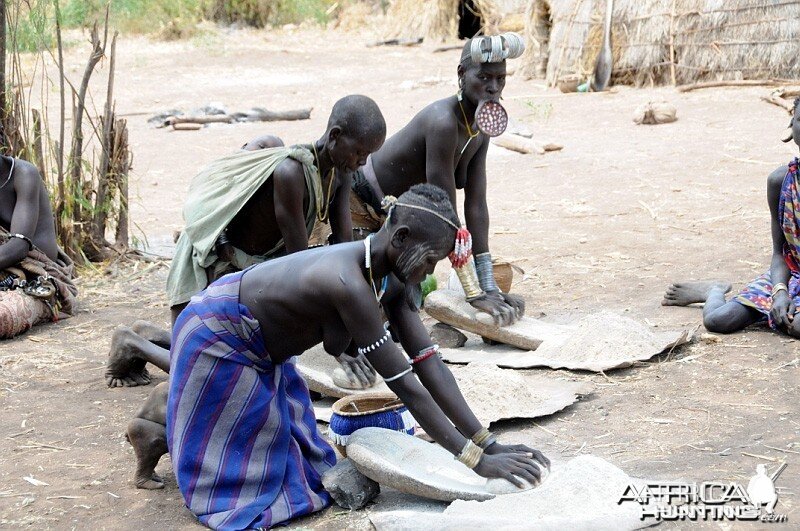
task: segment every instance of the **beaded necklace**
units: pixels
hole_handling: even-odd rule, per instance
[[[388,284],[388,275],[381,280],[381,287],[380,291],[376,291],[371,265],[371,240],[373,236],[371,233],[364,241],[365,251],[365,268],[368,272],[370,285],[379,304],[381,303],[381,299],[385,292]]]
[[[334,179],[334,174],[335,168],[332,167],[328,173],[329,183],[327,192],[327,196],[324,200],[324,204],[318,207],[317,216],[318,222],[327,223],[329,215],[332,186]],[[321,164],[319,156],[314,142],[312,146],[317,163],[317,169],[319,170]],[[322,210],[324,205],[324,211]]]
[[[473,132],[468,120],[461,101],[461,99],[459,96],[458,102],[462,115],[464,122],[466,128],[468,133],[468,139],[462,149],[459,155],[463,155],[463,154],[470,143],[472,139],[476,138],[482,131],[478,130],[473,133]]]

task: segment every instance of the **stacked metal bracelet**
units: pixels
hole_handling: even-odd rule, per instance
[[[788,288],[786,284],[784,283],[778,283],[773,286],[771,293],[771,296],[774,297],[777,293],[781,291],[786,291],[788,294]]]
[[[484,427],[471,437],[472,442],[484,450],[496,442],[496,436],[486,428]]]
[[[361,348],[361,347],[357,348],[358,355],[364,355],[377,349],[378,348],[391,338],[390,332],[387,330],[383,336],[378,340],[371,344],[365,347]]]
[[[483,450],[469,439],[462,449],[460,453],[455,459],[472,469],[478,465],[483,454]]]
[[[475,300],[484,296],[485,294],[481,287],[476,271],[474,259],[470,258],[465,265],[454,269],[466,294],[467,301]]]
[[[495,280],[492,263],[491,254],[488,252],[475,255],[475,265],[480,286],[484,291],[489,292],[499,291],[499,288]]]

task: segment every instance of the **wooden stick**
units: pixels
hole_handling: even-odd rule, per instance
[[[178,123],[173,125],[173,130],[178,131],[194,131],[202,129],[202,125],[198,123]]]
[[[209,116],[183,117],[171,116],[164,121],[164,126],[174,126],[178,124],[198,124],[196,125],[214,123],[233,123],[233,117],[229,115],[211,115]]]
[[[512,134],[503,134],[491,140],[494,144],[509,150],[524,154],[529,154],[534,153],[541,154],[545,154],[545,149],[531,140]]]
[[[461,50],[464,46],[459,44],[460,45],[450,45],[440,46],[432,50],[432,53],[439,53],[447,51],[456,50]]]
[[[790,87],[788,88],[784,88],[776,89],[772,94],[782,98],[795,98],[800,96],[800,87]]]
[[[688,92],[693,90],[720,87],[735,87],[758,86],[777,86],[790,85],[797,82],[770,79],[766,79],[764,80],[730,80],[714,81],[700,82],[692,84],[682,85],[677,87],[680,92]]]
[[[760,99],[767,102],[778,106],[782,108],[787,111],[790,115],[793,114],[793,104],[777,96],[773,93],[768,96],[761,96]]]
[[[673,0],[672,4],[672,8],[670,18],[670,38],[669,43],[670,65],[670,72],[672,85],[675,86],[677,85],[676,80],[675,57],[674,42],[675,33],[674,28],[674,23],[676,11],[676,1],[678,0]]]

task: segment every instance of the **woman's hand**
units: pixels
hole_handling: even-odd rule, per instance
[[[770,314],[772,319],[776,326],[785,330],[788,329],[794,317],[795,311],[796,311],[795,306],[791,298],[785,290],[780,290],[772,298],[772,306]]]
[[[351,383],[353,389],[365,389],[374,385],[377,377],[376,371],[365,357],[364,355],[351,356],[343,352],[336,358],[343,370],[347,378]]]
[[[493,318],[495,325],[500,326],[506,326],[514,323],[517,319],[516,310],[505,301],[499,294],[491,293],[469,302],[477,310],[487,313]]]
[[[533,459],[518,453],[503,453],[495,455],[484,453],[481,458],[478,464],[473,470],[483,477],[490,478],[503,478],[520,488],[524,488],[523,480],[527,482],[531,485],[537,485],[541,480],[541,469]]]
[[[504,445],[496,442],[484,449],[484,453],[492,455],[507,454],[519,454],[531,458],[549,470],[550,468],[550,461],[539,451],[522,444],[514,445]]]

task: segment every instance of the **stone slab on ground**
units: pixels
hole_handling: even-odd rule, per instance
[[[352,460],[358,470],[381,485],[390,487],[403,492],[435,500],[450,501],[459,499],[476,500],[489,500],[498,495],[520,490],[504,479],[487,480],[456,460],[450,453],[438,445],[425,442],[413,436],[380,428],[364,428],[353,433],[348,440],[347,449],[348,458]]]
[[[543,417],[564,409],[592,391],[594,387],[588,382],[577,382],[538,371],[514,371],[500,368],[493,364],[484,362],[475,362],[464,367],[452,365],[450,368],[466,401],[481,423],[485,425],[504,419]],[[330,424],[334,399],[327,398],[313,402],[316,420]]]
[[[546,340],[558,340],[566,337],[570,330],[569,326],[548,323],[527,317],[523,317],[515,323],[506,327],[499,327],[494,324],[491,317],[487,314],[476,310],[456,291],[443,289],[432,292],[425,298],[425,311],[432,317],[444,323],[460,329],[475,333],[481,336],[526,350],[535,350]]]
[[[640,520],[640,506],[635,503],[617,504],[618,500],[628,485],[641,483],[610,463],[598,457],[586,455],[577,457],[560,466],[554,466],[551,473],[540,486],[534,489],[481,502],[473,501],[455,501],[441,514],[421,514],[415,511],[395,511],[370,514],[370,519],[378,531],[437,529],[442,530],[485,529],[501,530],[532,529],[554,531],[563,529],[612,531],[631,530],[649,526]]]
[[[661,352],[691,341],[691,334],[689,330],[666,331],[654,331],[649,327],[634,320],[608,311],[603,311],[580,318],[575,325],[559,325],[570,333],[560,338],[543,341],[537,349],[532,351],[522,351],[506,345],[487,345],[481,342],[469,341],[464,347],[457,349],[441,349],[443,359],[450,363],[461,364],[476,361],[484,361],[506,368],[521,369],[544,367],[558,369],[585,370],[597,372],[632,366],[635,362],[649,359]]]
[[[476,362],[463,367],[450,367],[462,393],[469,406],[483,425],[504,419],[543,417],[564,409],[592,391],[593,387],[589,382],[576,382],[538,371],[517,371],[500,368],[493,364],[485,362]]]
[[[298,371],[304,378],[310,390],[330,397],[341,398],[349,395],[356,394],[379,392],[391,393],[381,377],[377,375],[377,380],[374,386],[362,390],[342,388],[333,381],[333,371],[341,366],[336,359],[325,351],[321,344],[310,349],[297,358],[296,366]]]
[[[380,490],[378,483],[365,476],[355,467],[350,459],[341,459],[335,465],[324,473],[321,479],[323,486],[331,496],[337,505],[345,509],[356,510],[363,508],[379,494]]]

